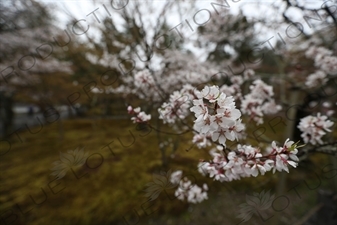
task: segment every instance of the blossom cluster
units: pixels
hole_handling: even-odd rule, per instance
[[[242,113],[250,116],[250,118],[258,124],[263,124],[263,116],[266,114],[273,114],[278,112],[282,107],[276,104],[274,99],[272,98],[274,94],[272,86],[266,84],[262,80],[258,79],[253,82],[253,85],[250,86],[250,93],[244,96],[241,102],[241,109]]]
[[[209,198],[207,194],[208,188],[207,184],[204,183],[202,188],[197,185],[192,183],[187,177],[182,178],[182,171],[178,170],[171,174],[171,178],[170,179],[171,183],[178,185],[179,184],[178,188],[175,192],[175,196],[180,200],[184,201],[186,197],[187,202],[194,203],[199,203]]]
[[[139,72],[135,67],[134,72],[130,73],[131,76],[119,76],[121,83],[118,87],[111,87],[113,86],[106,87],[109,91],[109,93],[115,93],[124,96],[131,94],[137,95],[137,97],[154,102],[161,102],[166,99],[167,94],[175,91],[179,91],[186,85],[197,85],[208,82],[213,77],[219,73],[220,68],[219,66],[208,62],[202,63],[192,54],[187,57],[185,53],[175,49],[166,49],[163,55],[155,53],[156,63],[152,64],[149,69],[141,69]],[[122,70],[127,70],[127,67]],[[118,67],[123,65],[117,65]]]
[[[239,139],[241,134],[240,133],[244,130],[244,126],[241,121],[241,113],[235,106],[234,98],[232,96],[228,96],[220,91],[218,86],[210,86],[212,87],[205,86],[202,91],[195,91],[196,98],[193,102],[193,106],[189,110],[194,113],[196,118],[193,129],[203,135],[210,136],[213,142],[217,141],[221,144],[225,146],[226,141],[227,139],[233,141]]]
[[[316,68],[317,67],[324,72],[331,75],[337,75],[337,58],[336,56],[332,56],[332,51],[322,47],[311,46],[305,53],[308,58],[310,58],[314,59],[315,63]]]
[[[238,145],[236,151],[231,151],[226,155],[219,147],[220,152],[212,152],[213,160],[209,162],[200,162],[198,168],[199,172],[221,182],[226,181],[238,180],[244,177],[248,177],[252,176],[255,177],[259,174],[263,175],[267,172],[272,170],[273,172],[278,171],[284,171],[289,172],[288,164],[295,168],[297,167],[297,163],[299,160],[297,156],[298,151],[297,146],[294,142],[287,139],[282,147],[278,147],[277,144],[273,141],[270,147],[266,149],[266,153],[263,155],[258,147],[256,148],[249,145]]]
[[[220,87],[220,91],[224,93],[228,96],[233,96],[235,100],[242,98],[242,94],[241,85],[242,85],[244,81],[241,76],[237,75],[236,76],[232,76],[230,79],[230,82],[233,84],[229,85],[225,84]]]
[[[134,115],[135,116],[130,119],[135,123],[144,123],[150,120],[151,119],[151,115],[147,115],[145,112],[141,111],[140,107],[134,108],[131,107],[133,106],[128,106],[127,110],[130,115]]]
[[[250,69],[246,69],[243,73],[242,75],[235,75],[230,77],[229,80],[231,83],[231,85],[229,85],[225,84],[220,87],[220,91],[224,93],[228,96],[233,96],[235,100],[241,100],[242,98],[242,91],[241,86],[246,82],[250,80],[256,79],[255,73],[254,70]]]
[[[145,90],[155,85],[155,82],[153,78],[148,70],[143,70],[145,71],[141,71],[135,74],[134,79],[134,85],[139,88],[141,88]]]
[[[161,107],[161,108],[158,109],[159,114],[159,118],[163,120],[164,123],[174,123],[179,119],[185,119],[189,114],[190,103],[190,99],[192,99],[195,97],[192,95],[194,88],[194,87],[188,84],[183,86],[183,88],[179,91],[175,91],[170,95],[169,102],[164,102]]]
[[[305,85],[310,88],[320,87],[321,86],[327,83],[328,79],[327,78],[327,74],[324,72],[320,70],[319,70],[314,73],[309,75],[306,80]]]
[[[211,143],[209,139],[212,137],[201,134],[196,134],[193,136],[192,143],[197,145],[198,148],[206,148],[207,146],[211,146]]]
[[[317,116],[312,116],[310,115],[305,117],[301,119],[299,124],[298,127],[301,131],[302,132],[301,136],[303,139],[305,143],[310,143],[314,145],[318,143],[323,144],[322,138],[326,133],[327,132],[332,132],[329,128],[335,124],[331,121],[327,119],[327,116],[322,115],[319,113],[317,113]]]
[[[275,102],[273,87],[267,84],[259,78],[255,79],[249,87],[249,93],[244,96],[241,88],[256,75],[252,69],[244,72],[243,76],[233,76],[229,77],[230,85],[216,86],[206,86],[201,90],[196,90],[192,82],[177,87],[169,97],[168,101],[164,102],[158,110],[160,119],[165,123],[175,124],[179,121],[185,121],[192,111],[195,117],[193,128],[195,133],[192,142],[200,148],[211,147],[211,141],[219,143],[218,152],[212,152],[213,159],[209,162],[204,161],[199,164],[199,172],[221,182],[236,180],[246,177],[262,175],[269,171],[284,171],[289,172],[289,166],[296,168],[299,160],[297,156],[297,144],[287,139],[281,148],[274,141],[263,153],[259,148],[248,145],[239,144],[235,150],[229,152],[224,150],[227,140],[233,141],[242,138],[245,127],[241,119],[242,114],[246,114],[258,124],[262,124],[264,115],[277,113],[283,108]],[[304,117],[298,127],[303,132],[302,136],[306,143],[322,144],[321,137],[327,132],[331,132],[330,127],[334,124],[325,117],[318,114],[317,117]],[[207,199],[207,185],[199,187],[186,178],[181,179],[182,171],[177,171],[171,175],[171,182],[179,186],[174,195],[179,199],[194,203],[200,202]],[[136,74],[134,86],[140,89],[151,91],[156,85],[152,76],[147,72]],[[326,73],[323,69],[309,76],[306,85],[313,87],[327,82]],[[130,105],[127,112],[135,116],[131,119],[136,123],[142,123],[150,120],[152,116],[141,112],[139,107],[134,109]],[[236,106],[235,100],[240,102],[239,110]],[[321,50],[323,55],[330,54]],[[193,72],[189,76],[197,76]]]
[[[326,84],[328,80],[328,75],[332,75],[333,76],[337,75],[337,57],[332,55],[333,52],[323,47],[312,46],[305,53],[307,57],[313,59],[314,61],[314,65],[319,69],[314,73],[310,74],[306,79],[305,85],[310,88],[320,87],[321,86]]]

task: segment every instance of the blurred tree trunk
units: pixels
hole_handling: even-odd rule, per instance
[[[2,123],[2,132],[3,130],[2,136],[5,137],[8,135],[11,129],[13,124],[14,114],[12,107],[13,107],[13,95],[12,93],[0,92],[0,116]]]
[[[288,120],[287,127],[284,134],[284,141],[288,138],[296,142],[298,140],[293,140],[294,138],[296,124],[297,120],[296,121],[298,108],[297,107],[290,107],[287,113]],[[277,173],[278,179],[276,190],[276,197],[284,195],[287,184],[287,179],[288,175],[284,170],[283,172]],[[290,105],[291,106],[295,105],[297,104],[299,99],[300,99],[300,89],[293,89],[291,93],[289,101]],[[275,225],[282,224],[281,219],[281,213],[279,213],[275,212],[275,216],[271,219],[271,224]],[[277,208],[281,208],[284,206],[281,206]],[[283,144],[282,142],[281,145]]]

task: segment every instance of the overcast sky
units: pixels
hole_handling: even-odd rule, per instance
[[[71,16],[77,20],[86,19],[86,22],[92,23],[97,21],[92,13],[94,10],[98,17],[102,19],[109,12],[116,23],[118,29],[118,17],[116,17],[116,10],[111,5],[111,1],[117,7],[118,7],[117,3],[121,1],[124,6],[127,0],[105,0],[101,1],[85,0],[61,0],[57,1],[53,0],[37,0],[47,5],[52,4],[57,6],[58,10],[52,10],[59,21],[59,25],[61,29],[64,29]],[[279,6],[282,0],[243,0],[236,2],[239,0],[226,0],[230,6],[229,10],[234,14],[238,12],[241,7],[244,14],[250,18],[257,18],[262,16],[265,18],[274,18],[275,14],[271,8],[271,4]],[[192,20],[194,14],[199,10],[194,9],[190,11],[191,15],[184,15],[185,18],[180,18],[177,13],[173,12],[168,21],[172,27],[173,27],[184,21],[185,19]],[[144,20],[149,21],[154,20],[159,15],[156,15],[167,1],[165,0],[151,0],[150,2],[159,9],[151,13],[150,12],[144,15]],[[299,4],[308,7],[318,9],[320,8],[324,1],[320,0],[298,0]],[[214,12],[211,3],[217,3],[217,0],[197,0],[196,5],[198,9],[207,9]],[[293,9],[289,11],[290,16],[297,19],[295,20],[305,25],[305,22],[302,17],[301,11],[297,9]],[[259,39],[263,39],[267,40],[277,33],[274,31],[267,30],[260,33]],[[126,6],[131,5],[133,1],[143,2],[144,6],[146,6],[146,0],[129,0],[129,4]],[[304,31],[309,34],[311,31],[308,26],[304,26]],[[179,0],[187,6],[189,0]],[[336,0],[332,1],[325,0],[335,5]],[[270,41],[275,45],[276,38]],[[285,29],[280,26],[276,29],[283,30]],[[190,35],[197,35],[195,31],[194,33]],[[94,37],[95,33],[91,28]],[[221,4],[225,4],[223,0]],[[281,17],[283,15],[277,15]],[[261,4],[256,4],[260,2]]]
[[[77,19],[92,19],[93,15],[87,17],[87,15],[94,11],[94,10],[99,9],[95,12],[102,13],[106,13],[104,6],[108,9],[112,15],[114,11],[111,6],[111,1],[114,4],[120,2],[128,2],[128,0],[105,0],[101,1],[85,0],[37,0],[46,4],[51,4],[55,5],[60,9],[55,12],[56,16],[60,22],[65,24],[68,20],[70,18],[64,15],[68,14]],[[229,10],[233,13],[238,12],[240,7],[242,7],[244,14],[249,17],[272,16],[276,16],[272,14],[270,15],[267,14],[272,12],[270,4],[274,4],[279,5],[280,0],[226,0],[230,6]],[[319,9],[324,1],[322,0],[298,0],[299,4],[307,7]],[[217,2],[217,0],[196,0],[196,4],[199,9],[208,9],[212,10],[211,3]],[[172,18],[169,19],[172,24],[178,24],[181,22],[179,16],[172,14]],[[151,0],[152,4],[158,5],[158,9],[164,5],[167,0]],[[289,11],[292,15],[290,16],[298,17],[299,21],[301,16],[299,11],[294,9]],[[145,0],[129,0],[129,4],[135,1],[142,2],[146,5]],[[332,4],[336,4],[337,0],[324,0]],[[188,4],[189,0],[180,0],[180,1]],[[151,18],[150,12],[147,16]],[[258,5],[257,4],[258,2],[263,3]],[[153,15],[152,18],[156,18]]]

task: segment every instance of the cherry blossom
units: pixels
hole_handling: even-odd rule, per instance
[[[255,77],[255,71],[251,69],[246,69],[243,73],[243,77],[244,81],[251,79]]]
[[[174,184],[178,184],[180,181],[182,177],[182,171],[180,170],[176,170],[178,171],[173,172],[170,177],[170,182]]]
[[[242,77],[243,76],[232,76],[230,79],[230,81],[234,84],[240,85],[243,84],[244,80]]]
[[[197,185],[192,183],[187,177],[182,178],[182,171],[178,170],[178,171],[173,172],[170,179],[171,183],[179,185],[176,191],[175,190],[175,195],[178,199],[184,201],[186,198],[187,202],[194,203],[199,203],[209,198],[207,194],[208,188],[207,184],[203,184],[202,188]]]
[[[321,63],[322,63],[320,67],[321,67],[322,70],[331,75],[337,75],[337,57],[333,56],[328,56],[324,57],[324,58]]]
[[[327,49],[323,47],[319,47],[313,46],[306,51],[306,55],[309,59],[310,58],[314,59],[315,62],[315,66],[319,68],[325,72],[326,73],[332,75],[337,75],[337,58],[336,56],[332,56],[332,51]]]
[[[305,53],[305,55],[309,58],[316,58],[318,60],[324,56],[328,56],[332,55],[332,51],[327,49],[323,47],[318,47],[314,45],[315,46],[311,46]]]
[[[175,91],[170,95],[169,102],[164,102],[161,107],[161,108],[158,109],[159,114],[159,118],[163,120],[164,123],[174,123],[179,119],[184,119],[190,114],[189,110],[190,106],[190,99],[194,98],[192,94],[191,94],[194,88],[193,86],[189,85],[184,85],[181,91]]]
[[[198,148],[204,148],[210,146],[211,146],[211,142],[209,141],[209,137],[206,136],[201,134],[195,134],[192,140],[193,143],[197,145]]]
[[[154,85],[155,83],[153,78],[148,70],[143,70],[145,71],[141,71],[135,74],[134,79],[134,85],[137,87],[141,88],[145,88],[145,89],[150,87]]]
[[[251,92],[243,97],[241,104],[241,109],[242,113],[250,116],[250,118],[258,124],[263,124],[263,116],[269,114],[275,114],[283,108],[281,106],[276,104],[274,99],[272,98],[274,94],[272,86],[268,85],[264,82],[259,79],[254,81],[250,88]]]
[[[127,110],[130,115],[136,115],[130,119],[135,123],[144,123],[150,120],[151,120],[151,115],[147,115],[145,112],[141,111],[140,107],[134,108],[131,107],[133,106],[128,106]]]
[[[249,145],[237,145],[236,151],[231,151],[226,154],[218,148],[218,152],[212,151],[211,154],[214,158],[209,162],[200,162],[198,166],[198,170],[203,176],[208,175],[215,180],[222,182],[227,181],[238,180],[244,177],[263,175],[267,172],[272,170],[273,172],[278,171],[285,171],[289,173],[289,165],[296,168],[299,160],[297,156],[298,151],[296,147],[302,147],[287,139],[282,147],[278,147],[275,141],[273,141],[270,147],[266,149],[265,155],[262,153],[260,149]]]
[[[211,137],[212,141],[217,141],[221,144],[225,146],[226,140],[228,139],[232,141],[239,138],[239,133],[244,130],[244,126],[241,121],[240,117],[241,113],[235,106],[234,98],[230,96],[228,97],[220,91],[218,86],[213,86],[209,87],[207,86],[200,91],[194,91],[198,99],[193,100],[193,105],[190,109],[191,113],[193,111],[196,118],[193,128],[201,134]]]
[[[332,132],[329,128],[333,126],[333,122],[329,120],[327,116],[321,115],[321,113],[317,113],[317,116],[312,116],[310,115],[301,119],[299,124],[298,127],[302,132],[301,136],[303,139],[305,143],[310,143],[314,145],[318,143],[323,145],[322,137],[328,132]]]
[[[241,98],[241,90],[240,86],[239,86],[235,84],[233,84],[229,86],[225,84],[221,86],[220,89],[221,92],[226,94],[228,96],[236,96],[233,98],[238,99],[240,96]]]
[[[305,85],[311,88],[316,87],[318,87],[327,83],[328,80],[326,74],[322,71],[317,71],[314,73],[309,75],[306,80]]]
[[[198,165],[198,171],[203,175],[222,182],[228,182],[248,177],[256,177],[260,175],[264,175],[268,172],[285,171],[289,173],[291,167],[297,168],[299,160],[297,155],[299,146],[288,138],[281,146],[275,141],[270,142],[270,146],[263,149],[241,142],[246,135],[242,116],[247,116],[258,125],[263,124],[265,116],[277,113],[283,108],[274,97],[274,90],[272,85],[268,84],[268,80],[259,78],[252,69],[246,69],[239,74],[231,74],[227,71],[213,73],[208,64],[197,64],[195,58],[189,60],[177,51],[167,50],[162,62],[164,66],[155,71],[151,70],[138,71],[131,78],[123,77],[124,87],[119,90],[117,87],[114,91],[125,92],[136,94],[141,98],[155,103],[155,108],[158,112],[158,118],[175,129],[183,127],[193,131],[192,143],[199,148],[211,148],[214,144],[218,146],[210,150],[211,160],[202,160]],[[332,51],[322,47],[313,46],[306,52],[306,56],[314,61],[317,71],[308,73],[303,88],[315,88],[328,83],[329,78],[336,73],[336,57],[332,55]],[[304,117],[298,126],[301,131],[305,143],[318,144],[324,143],[321,139],[327,132],[331,132],[332,122],[319,114],[315,117]],[[207,199],[207,186],[199,187],[186,178],[182,178],[182,171],[177,171],[171,175],[171,182],[178,186],[175,195],[178,199],[194,203],[200,202]],[[132,116],[132,121],[136,123],[150,122],[151,115],[147,115],[138,108],[132,108],[131,106],[127,109]],[[227,148],[228,142],[241,141],[234,147]],[[195,119],[190,127],[190,115]],[[324,111],[329,115],[332,113],[328,109]],[[281,102],[286,106],[288,102]],[[179,122],[183,126],[176,126]],[[211,80],[214,85],[210,85]],[[162,148],[163,144],[158,147]]]

